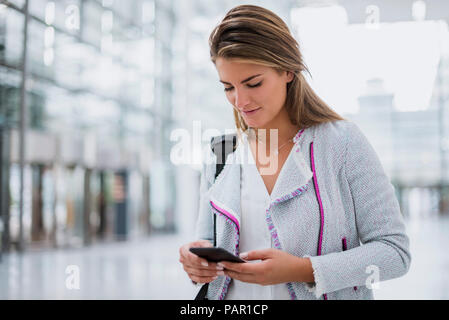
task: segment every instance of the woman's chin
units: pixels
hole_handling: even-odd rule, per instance
[[[245,122],[248,126],[249,127],[258,129],[256,128],[263,128],[265,123],[266,122],[251,120],[246,120],[245,118]]]
[[[257,128],[261,127],[267,122],[263,120],[262,117],[255,117],[247,116],[243,116],[243,118],[245,122],[249,127],[256,128]]]

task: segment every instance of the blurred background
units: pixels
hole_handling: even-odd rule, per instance
[[[449,90],[449,2],[444,0],[261,0],[257,1],[213,0],[0,0],[0,299],[192,299],[198,289],[191,284],[178,261],[178,248],[193,239],[198,206],[201,150],[210,137],[234,126],[232,113],[214,67],[209,58],[208,36],[230,8],[240,4],[255,4],[268,8],[283,18],[298,41],[311,75],[307,77],[315,91],[337,112],[358,124],[376,150],[395,189],[411,242],[412,266],[405,277],[380,283],[374,294],[377,299],[449,299]],[[173,149],[177,142],[177,132],[188,133],[191,153],[182,163],[173,161]]]

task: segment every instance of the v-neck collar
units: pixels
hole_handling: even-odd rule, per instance
[[[247,148],[248,152],[248,163],[244,163],[250,167],[250,170],[253,170],[254,175],[258,181],[257,183],[260,184],[265,192],[265,196],[267,196],[271,201],[271,197],[274,192],[277,188],[277,185],[279,182],[281,175],[288,160],[291,156],[294,149],[295,149],[295,145],[293,145],[289,153],[280,170],[273,187],[271,191],[271,193],[269,193],[266,185],[258,168],[257,167],[255,159],[248,139],[248,136],[245,132],[245,138],[244,136],[245,142],[245,148],[243,149]]]

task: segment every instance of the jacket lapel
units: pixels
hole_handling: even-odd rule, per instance
[[[292,198],[300,194],[308,188],[309,181],[313,178],[313,174],[304,157],[302,150],[301,151],[296,143],[283,166],[271,194],[271,201],[275,203],[281,202]]]

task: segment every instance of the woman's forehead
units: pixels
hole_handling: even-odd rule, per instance
[[[218,58],[215,65],[220,76],[225,77],[232,77],[236,80],[243,80],[247,78],[256,74],[266,74],[270,72],[272,68],[258,64],[246,61],[241,60],[231,59]],[[221,80],[226,81],[226,78]]]

